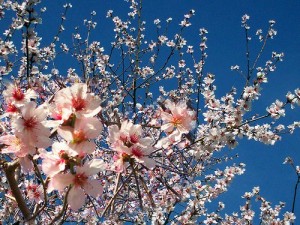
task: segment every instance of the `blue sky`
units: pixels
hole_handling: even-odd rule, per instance
[[[269,42],[262,60],[259,65],[263,65],[266,59],[271,55],[271,51],[284,52],[285,56],[284,61],[277,66],[277,71],[269,76],[269,82],[263,88],[261,99],[253,104],[253,108],[258,108],[255,112],[263,115],[267,106],[277,99],[284,101],[286,93],[300,87],[299,61],[300,57],[300,1],[295,0],[176,0],[144,0],[143,7],[144,11],[142,16],[147,22],[148,32],[155,32],[152,20],[159,18],[163,21],[170,17],[174,18],[171,33],[179,29],[178,25],[184,14],[191,9],[195,10],[196,14],[191,21],[193,26],[186,30],[186,39],[197,49],[199,42],[198,29],[204,27],[208,30],[208,57],[205,72],[213,73],[216,77],[217,93],[220,97],[233,86],[238,87],[244,83],[243,78],[230,70],[230,66],[238,64],[245,70],[245,43],[244,32],[241,26],[241,16],[247,13],[250,17],[250,23],[253,40],[250,46],[252,56],[256,55],[260,44],[254,36],[256,29],[261,28],[266,31],[268,27],[268,22],[271,18],[276,21],[275,28],[278,32],[277,37]],[[281,201],[287,202],[286,211],[291,209],[292,195],[296,178],[294,171],[287,165],[281,165],[286,156],[292,156],[296,163],[300,164],[300,132],[296,131],[293,135],[284,135],[282,140],[274,146],[268,146],[252,141],[242,140],[233,153],[241,155],[235,162],[245,162],[247,166],[245,175],[237,178],[223,198],[229,212],[238,210],[239,203],[244,192],[249,191],[255,186],[260,186],[262,195],[268,200],[275,204]],[[83,27],[83,19],[90,17],[90,12],[94,10],[97,12],[96,19],[98,25],[91,38],[99,41],[108,49],[113,37],[111,21],[105,18],[107,9],[113,9],[116,15],[124,18],[127,12],[126,5],[122,0],[89,0],[79,1],[70,1],[74,7],[69,11],[65,25],[66,31],[60,38],[70,40],[75,26]],[[48,43],[55,32],[60,20],[58,16],[62,11],[62,6],[66,1],[51,0],[53,1],[45,1],[48,9],[43,18],[43,25],[40,29],[40,34],[43,38],[42,43]],[[300,107],[292,111],[287,109],[287,115],[281,122],[289,124],[296,120],[300,120]],[[300,193],[298,193],[298,206],[296,206],[296,214],[300,220]],[[68,68],[67,63],[63,62],[61,72]]]

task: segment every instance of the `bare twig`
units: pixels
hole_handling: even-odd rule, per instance
[[[102,217],[106,214],[112,203],[117,196],[120,191],[121,191],[123,187],[126,183],[131,177],[133,174],[133,170],[128,177],[126,179],[120,186],[116,192],[110,200],[106,207],[105,208],[101,216]],[[137,167],[136,165],[135,169]]]
[[[143,187],[148,197],[152,207],[154,208],[156,207],[155,203],[153,199],[153,197],[144,180],[142,176],[140,175],[139,177],[141,181]]]
[[[114,190],[114,195],[115,195],[118,189],[119,184],[121,176],[121,173],[118,173],[116,180],[116,182]],[[113,212],[114,208],[114,198],[111,204],[111,212]]]
[[[71,186],[69,186],[64,198],[63,207],[59,214],[52,220],[50,224],[53,224],[59,220],[64,214],[66,210],[68,205],[67,201],[68,195],[71,189]]]
[[[132,168],[134,177],[136,182],[137,192],[139,200],[141,210],[143,211],[143,207],[142,200],[141,191],[140,191],[138,179],[136,169],[134,166],[133,162],[131,161],[130,160],[130,164]]]

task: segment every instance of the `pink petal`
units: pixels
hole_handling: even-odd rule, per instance
[[[33,169],[33,165],[31,161],[28,157],[22,157],[24,158],[19,158],[19,162],[21,166],[23,172],[28,173],[32,171]]]
[[[166,132],[171,132],[173,130],[174,126],[174,125],[170,123],[167,123],[163,125],[162,124],[161,129],[164,130]]]
[[[81,153],[91,154],[95,149],[96,148],[96,144],[93,142],[87,141],[83,141],[83,142],[76,144],[71,144],[69,145],[71,149],[72,149],[78,153],[80,154]]]
[[[70,174],[56,174],[55,176],[51,178],[48,187],[48,193],[54,190],[63,191],[65,187],[72,183],[74,178],[74,175]]]
[[[97,196],[102,194],[103,192],[103,187],[101,186],[101,182],[97,180],[91,180],[85,184],[83,188],[84,188],[85,192],[93,197],[97,197]]]
[[[106,164],[102,161],[104,160],[96,159],[94,159],[84,164],[84,166],[80,168],[78,168],[79,173],[83,172],[84,173],[88,176],[96,174],[101,171],[102,171],[106,168]]]
[[[77,188],[73,187],[70,191],[68,195],[68,203],[70,206],[72,210],[76,211],[81,208],[84,204],[85,202],[85,195],[82,189],[81,188]]]
[[[65,139],[67,142],[68,140],[68,142],[73,140],[73,128],[69,127],[59,127],[57,131],[59,135]]]
[[[81,119],[77,119],[75,125],[74,129],[77,130],[83,130],[87,138],[92,138],[90,139],[97,138],[100,134],[100,133],[102,130],[102,123],[96,118],[83,118]]]

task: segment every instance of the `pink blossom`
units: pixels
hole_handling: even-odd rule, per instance
[[[135,159],[138,162],[144,165],[150,169],[154,168],[156,163],[155,162],[152,158],[149,158],[149,156],[153,151],[154,149],[151,147],[146,147],[139,145],[134,145],[136,146],[132,146],[130,150],[131,150],[131,157]]]
[[[22,140],[14,135],[6,135],[0,137],[0,143],[1,143],[6,145],[7,146],[0,151],[3,153],[13,153],[17,156],[15,157],[24,157],[29,154],[34,154],[36,150],[35,149],[33,146],[29,146],[25,144]]]
[[[134,145],[129,148],[125,146],[119,146],[116,151],[117,151],[113,158],[115,162],[114,163],[114,167],[112,168],[118,172],[123,172],[126,167],[130,161],[134,159],[137,162],[142,164],[148,168],[150,169],[154,168],[156,164],[154,160],[148,156],[152,153],[153,149],[152,147],[144,147],[140,145]]]
[[[48,187],[48,193],[54,190],[63,191],[66,186],[71,185],[71,188],[67,199],[70,206],[72,210],[77,210],[83,206],[85,202],[85,193],[93,197],[96,197],[102,194],[103,190],[100,180],[92,179],[92,175],[96,174],[105,169],[105,165],[102,160],[94,159],[84,164],[82,167],[76,167],[76,174],[57,174],[51,178]]]
[[[93,142],[89,141],[89,139],[92,139],[97,138],[102,130],[102,125],[100,121],[96,118],[92,117],[87,118],[83,117],[80,119],[76,119],[74,126],[74,128],[69,126],[63,126],[59,127],[58,132],[59,135],[65,139],[68,143],[71,149],[81,154],[81,153],[85,154],[85,153],[89,154],[93,152],[96,146],[97,145]]]
[[[30,89],[29,89],[25,92],[22,91],[21,88],[13,84],[9,84],[6,90],[4,91],[3,92],[3,97],[7,100],[5,101],[18,107],[22,106],[26,103],[30,101],[30,99],[34,99],[38,96],[37,95],[34,90]]]
[[[259,92],[260,88],[259,90],[259,86],[248,86],[244,88],[243,99],[251,100],[256,99],[258,99],[259,94],[260,96]]]
[[[281,116],[285,116],[285,109],[282,107],[284,107],[284,103],[278,100],[276,100],[276,102],[271,104],[273,105],[266,109],[271,116],[271,117],[275,119],[279,119]]]
[[[166,111],[162,111],[161,113],[161,117],[164,123],[163,124],[161,128],[164,131],[168,133],[172,133],[175,129],[179,131],[179,135],[188,133],[190,130],[194,128],[195,124],[195,112],[189,109],[184,101],[178,103],[170,102],[172,101],[166,99],[165,104],[168,110]]]
[[[126,168],[127,165],[128,167],[128,162],[130,159],[130,155],[129,151],[127,154],[125,151],[117,151],[115,155],[113,157],[114,163],[111,169],[117,172],[123,172]]]
[[[69,121],[71,114],[72,116],[72,109],[70,105],[61,104],[57,103],[52,103],[54,104],[49,105],[50,117],[54,119],[52,120],[48,120],[47,122],[47,126],[50,127],[56,127],[56,128],[60,125],[65,123]]]
[[[12,119],[12,126],[15,131],[16,135],[30,146],[34,146],[40,148],[45,148],[50,146],[51,142],[49,137],[50,135],[50,131],[43,124],[47,116],[47,112],[43,106],[36,108],[36,102],[27,102],[21,109],[21,115],[17,116]]]
[[[29,183],[26,188],[28,198],[32,200],[36,203],[41,203],[44,199],[44,193],[42,185],[38,185],[33,183]]]
[[[5,154],[12,153],[19,159],[19,162],[23,171],[23,172],[27,173],[31,171],[33,167],[33,165],[31,161],[28,157],[28,155],[34,155],[36,151],[35,147],[27,145],[26,143],[19,138],[13,135],[5,135],[0,137],[0,143],[1,143],[7,146],[3,148],[2,147],[1,153]]]
[[[109,126],[108,131],[109,131],[108,142],[112,144],[112,147],[115,146],[122,144],[125,146],[129,147],[135,144],[139,144],[143,146],[147,146],[151,145],[152,141],[153,140],[149,137],[142,137],[142,129],[141,125],[134,125],[131,120],[127,120],[123,121],[120,128],[116,125]]]
[[[115,162],[114,166],[115,166],[116,171],[120,172],[124,170],[125,166],[131,159],[135,159],[135,161],[144,165],[149,168],[153,168],[155,165],[155,161],[149,157],[153,150],[152,144],[153,142],[150,137],[143,137],[141,125],[134,125],[131,121],[127,120],[123,121],[120,128],[116,125],[113,125],[108,128],[109,131],[108,142],[111,143],[111,147],[118,153],[114,157]]]
[[[52,151],[50,152],[45,151],[40,153],[40,157],[43,158],[42,165],[42,169],[44,173],[51,177],[60,172],[64,171],[68,162],[68,161],[71,157],[75,157],[78,153],[74,151],[64,142],[54,142],[52,146]]]
[[[7,114],[11,114],[13,115],[19,112],[19,109],[15,106],[17,105],[15,105],[10,101],[9,100],[6,104],[5,110]]]
[[[87,92],[87,85],[82,83],[77,83],[70,87],[66,88],[63,89],[56,93],[55,98],[54,100],[57,105],[62,106],[66,108],[71,108],[73,113],[75,113],[76,117],[82,117],[80,116],[90,117],[94,116],[99,113],[101,109],[100,104],[100,99],[92,94],[88,93]]]

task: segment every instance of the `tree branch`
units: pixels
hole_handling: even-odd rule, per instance
[[[15,161],[8,163],[8,162],[4,164],[4,171],[7,178],[7,180],[11,189],[11,191],[18,205],[18,206],[22,213],[26,221],[31,222],[27,220],[30,220],[31,216],[31,213],[29,209],[26,204],[26,203],[18,186],[18,184],[15,178],[15,171],[20,165],[18,160],[15,160]]]

